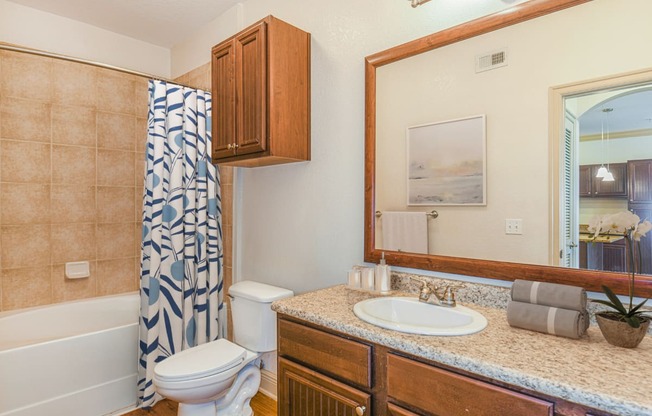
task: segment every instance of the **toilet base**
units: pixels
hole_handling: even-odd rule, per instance
[[[177,416],[253,416],[253,411],[250,405],[251,398],[257,393],[261,381],[260,370],[254,362],[243,368],[238,374],[227,394],[214,401],[203,403],[179,403]]]
[[[228,410],[218,410],[215,402],[208,402],[210,403],[194,404],[179,404],[177,416],[220,416],[224,415],[243,416],[253,416],[253,411],[248,402],[245,409],[244,409],[239,413],[229,413]]]

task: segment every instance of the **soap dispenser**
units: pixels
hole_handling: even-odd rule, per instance
[[[375,268],[375,287],[381,294],[385,294],[390,292],[391,280],[391,275],[390,266],[386,264],[385,255],[382,251],[382,257],[379,264]]]

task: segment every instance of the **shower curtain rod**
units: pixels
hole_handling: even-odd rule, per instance
[[[46,57],[95,66],[101,68],[114,70],[125,73],[160,81],[171,82],[183,86],[194,88],[190,86],[182,84],[173,80],[157,76],[150,74],[132,70],[98,62],[83,59],[34,49],[16,46],[0,42],[0,49],[8,50]]]

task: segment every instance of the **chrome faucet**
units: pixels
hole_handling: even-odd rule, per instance
[[[428,282],[418,279],[412,278],[410,279],[421,283],[421,286],[418,298],[420,302],[422,302],[434,305],[446,307],[456,307],[455,293],[454,290],[463,286],[453,285],[447,285],[440,291],[439,286],[427,283]]]

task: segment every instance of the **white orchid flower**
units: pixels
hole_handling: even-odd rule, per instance
[[[633,231],[632,236],[632,238],[636,241],[640,241],[641,237],[642,237],[648,232],[652,229],[652,224],[650,221],[646,220],[637,225]]]
[[[594,239],[598,236],[601,231],[602,221],[602,217],[600,216],[594,216],[588,223],[587,231],[595,233],[594,234]]]

